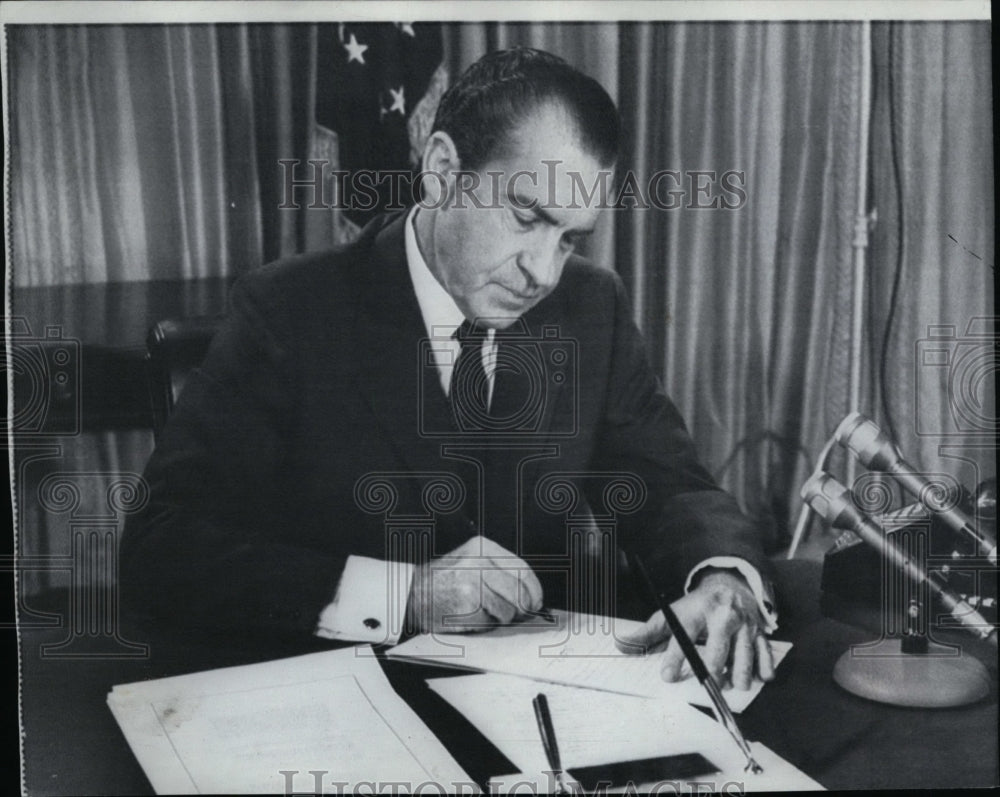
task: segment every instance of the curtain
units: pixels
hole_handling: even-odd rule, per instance
[[[623,97],[623,112],[632,122],[630,168],[643,175],[665,167],[687,174],[685,208],[666,211],[647,210],[618,214],[619,263],[634,298],[637,315],[668,390],[682,412],[708,466],[768,536],[787,534],[788,520],[798,507],[797,490],[829,433],[846,411],[850,312],[851,239],[858,177],[860,88],[860,24],[731,24],[640,25],[623,31],[623,74],[634,75],[634,90]],[[690,172],[727,173],[743,174],[744,203],[732,209],[705,209],[707,196],[695,196],[695,182],[708,183]],[[729,205],[739,204],[739,195],[729,195]]]
[[[680,173],[680,185],[668,178],[660,183],[661,203],[668,204],[666,190],[684,188],[683,207],[663,211],[653,206],[605,213],[603,233],[589,253],[594,260],[616,268],[625,280],[657,370],[682,413],[707,465],[757,521],[772,546],[788,535],[789,520],[798,509],[797,489],[836,423],[846,412],[851,289],[851,238],[856,210],[861,24],[659,23],[590,25],[457,25],[452,41],[454,69],[462,68],[486,49],[519,44],[550,48],[599,80],[620,105],[627,140],[617,182],[631,171],[642,190],[661,169]],[[691,190],[692,178],[737,208],[687,208],[714,201]],[[747,196],[722,192],[720,184],[726,171]]]
[[[306,25],[136,25],[126,26],[12,26],[8,28],[11,102],[13,282],[21,286],[231,275],[305,246],[304,221],[296,211],[278,211],[283,185],[278,159],[304,157],[312,127],[314,28]]]
[[[11,311],[19,315],[18,287],[227,276],[308,247],[307,221],[301,211],[279,209],[284,188],[279,159],[306,158],[313,124],[315,29],[312,25],[215,25],[39,26],[7,27],[11,152]],[[73,526],[80,517],[106,517],[109,489],[122,474],[141,474],[154,442],[148,429],[86,432],[52,441],[52,445],[18,447],[15,479],[21,556],[69,556]],[[55,472],[76,474],[80,502],[70,510],[43,498],[38,488]],[[25,572],[21,585],[25,595],[66,581],[68,573],[46,568]],[[64,325],[70,318],[33,319],[40,325]],[[111,574],[90,574],[101,581]],[[140,346],[141,339],[120,342]]]
[[[552,50],[601,82],[621,108],[626,137],[621,173],[632,173],[640,187],[658,170],[679,172],[683,206],[666,211],[653,207],[605,212],[585,255],[623,275],[656,369],[685,418],[707,465],[779,546],[800,506],[797,491],[827,437],[847,411],[852,251],[857,209],[862,30],[860,23],[460,23],[445,25],[446,63],[452,79],[487,50],[522,44]],[[13,283],[18,286],[235,274],[265,261],[328,244],[328,220],[317,211],[280,209],[284,184],[279,159],[308,159],[313,128],[317,33],[313,25],[9,27],[12,193]],[[993,471],[992,360],[982,360],[993,338],[969,335],[969,322],[993,316],[992,140],[989,23],[902,23],[873,25],[874,99],[870,149],[870,204],[878,213],[869,259],[863,411],[899,434],[904,453],[927,470],[945,469],[969,485]],[[69,446],[81,468],[140,471],[150,446],[147,434],[87,436]],[[922,365],[930,329],[954,331],[937,350],[951,348],[962,368]],[[719,196],[723,173],[732,173],[743,193],[721,192],[734,208],[699,209],[693,178]],[[932,400],[950,390],[966,404]]]
[[[873,415],[896,436],[906,459],[925,472],[949,476],[969,489],[996,473],[996,425],[995,384],[997,369],[995,316],[993,127],[992,108],[991,27],[988,22],[955,23],[882,23],[873,26],[876,75],[872,129],[873,203],[879,213],[870,258],[872,280],[869,307],[869,323],[875,370],[870,391]]]

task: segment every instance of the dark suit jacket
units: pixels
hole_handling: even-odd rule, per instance
[[[394,533],[430,533],[430,551],[440,556],[480,532],[526,559],[541,575],[548,605],[566,605],[576,592],[597,589],[582,576],[581,550],[588,506],[604,535],[604,546],[637,550],[670,595],[678,595],[691,568],[711,555],[738,555],[767,572],[755,529],[700,465],[680,416],[657,384],[618,276],[572,257],[553,293],[524,316],[507,341],[535,358],[543,380],[523,428],[473,436],[454,433],[445,396],[426,350],[426,335],[405,262],[403,214],[370,223],[357,242],[340,251],[300,256],[265,266],[240,279],[232,292],[230,312],[200,369],[193,372],[146,470],[151,497],[145,511],[130,524],[122,541],[121,580],[126,605],[194,627],[313,632],[320,610],[332,599],[347,555],[410,558]]]

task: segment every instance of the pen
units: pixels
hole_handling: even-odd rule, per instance
[[[641,591],[646,592],[645,599],[657,606],[663,614],[693,673],[708,693],[718,720],[728,731],[747,758],[746,770],[758,774],[764,771],[754,758],[748,743],[742,734],[731,711],[714,679],[710,675],[694,644],[664,596],[656,591],[644,566],[638,556],[630,555],[631,568],[637,577]]]
[[[557,786],[556,793],[571,793],[565,781],[553,725],[545,693],[538,693],[532,702],[544,750],[549,766],[555,774]]]

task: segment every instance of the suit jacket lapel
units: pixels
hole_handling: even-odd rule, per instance
[[[374,238],[369,262],[358,264],[369,271],[365,275],[359,319],[359,355],[360,387],[379,423],[386,431],[389,439],[411,470],[418,472],[439,471],[446,465],[440,454],[440,431],[447,431],[449,420],[448,407],[426,339],[426,333],[406,263],[403,227],[406,216],[401,214],[387,224]]]
[[[509,335],[501,335],[501,346],[529,345],[540,354],[544,384],[540,386],[541,412],[531,433],[506,434],[460,435],[455,430],[448,401],[440,384],[406,262],[404,233],[405,213],[389,221],[374,237],[369,258],[357,265],[364,270],[359,315],[359,387],[390,442],[412,474],[447,471],[469,474],[470,465],[442,455],[442,447],[450,443],[463,447],[484,442],[491,451],[486,467],[502,465],[505,470],[546,443],[559,442],[549,436],[555,407],[565,384],[554,377],[561,370],[552,363],[553,346],[561,345],[561,331],[551,316],[552,306],[547,300],[520,319]],[[531,475],[538,467],[537,459],[524,469],[522,485],[531,484]],[[500,498],[513,511],[516,497]],[[477,503],[471,484],[469,498]],[[574,379],[574,370],[564,373]]]
[[[559,325],[549,317],[546,311],[549,303],[543,302],[524,315],[517,323],[499,337],[502,346],[529,346],[533,356],[536,352],[540,359],[537,363],[542,381],[535,396],[541,404],[541,412],[534,420],[534,427],[531,434],[521,436],[534,443],[544,442],[548,436],[553,420],[553,414],[566,380],[559,377],[565,371],[553,356],[555,347],[562,347],[564,343]],[[518,402],[518,396],[503,395],[504,387],[500,382],[501,376],[498,380],[501,401],[513,402],[508,409]],[[528,401],[528,396],[521,396],[520,401]]]
[[[530,552],[531,548],[526,545],[523,509],[533,501],[528,492],[543,461],[556,456],[558,439],[551,434],[556,408],[567,380],[574,373],[560,357],[566,350],[566,343],[559,335],[558,326],[550,320],[552,308],[539,305],[498,336],[498,363],[491,413],[501,418],[517,417],[526,407],[537,407],[538,412],[524,412],[525,426],[514,426],[515,433],[498,432],[491,440],[487,453],[489,484],[487,488],[487,533],[500,544],[519,554]],[[511,370],[520,371],[519,375],[512,375]],[[531,384],[540,377],[541,384]]]

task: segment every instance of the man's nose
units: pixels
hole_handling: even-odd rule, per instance
[[[546,238],[538,241],[534,246],[524,247],[517,257],[517,266],[528,279],[531,291],[551,291],[557,284],[566,255],[560,250],[557,240],[554,244]]]

